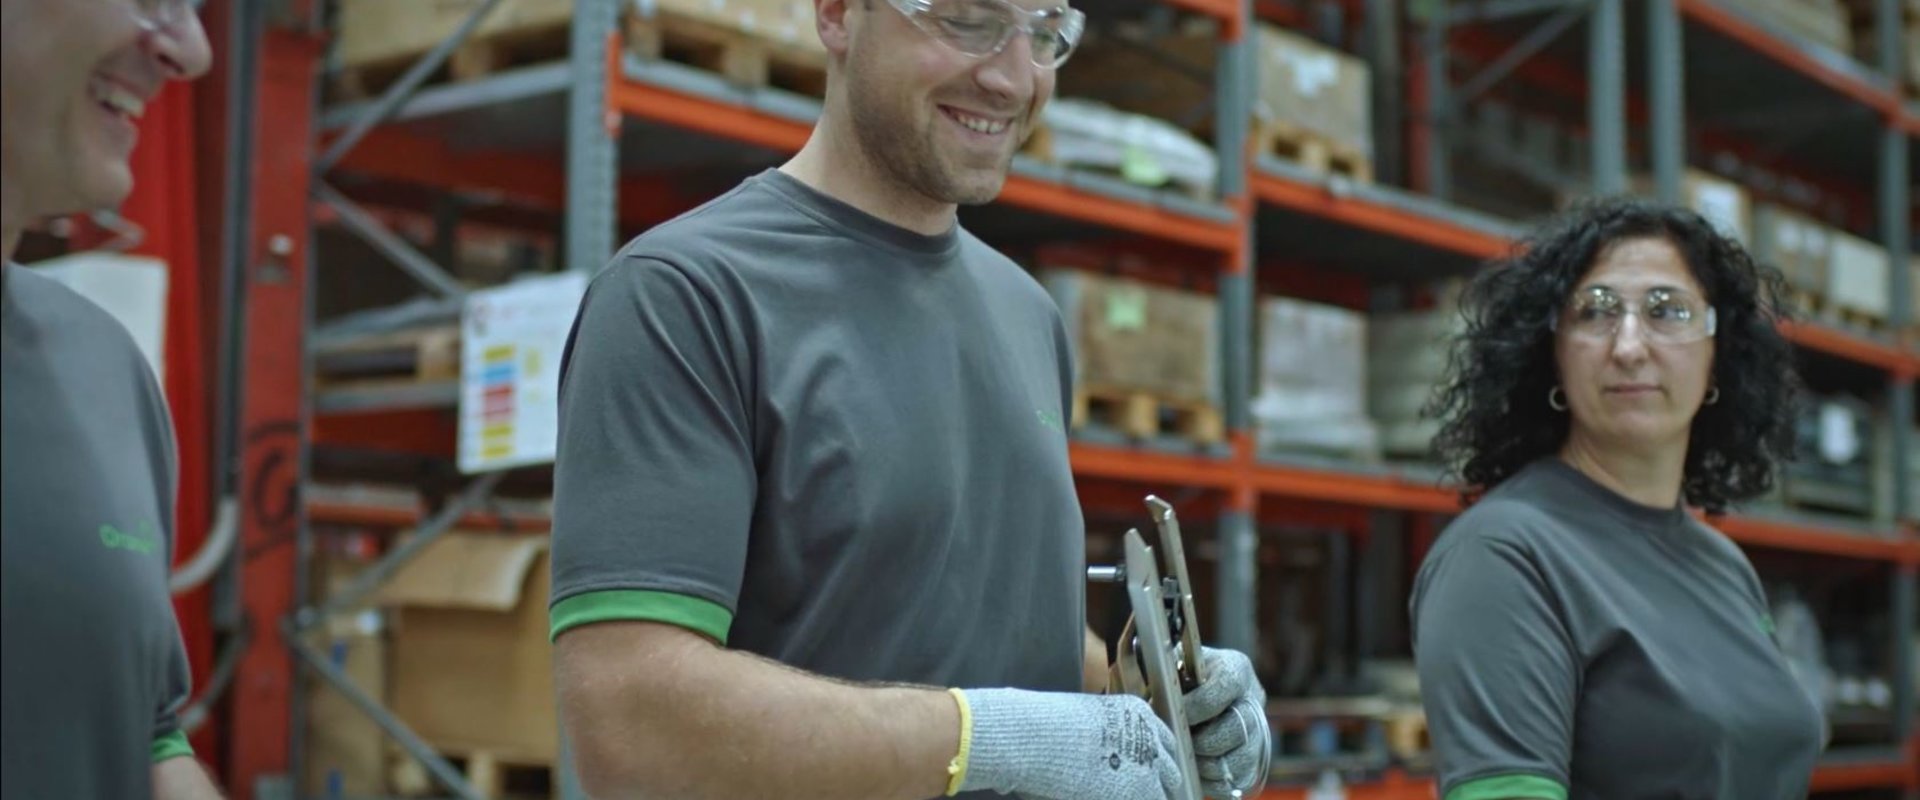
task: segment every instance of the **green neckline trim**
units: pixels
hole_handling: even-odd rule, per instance
[[[156,763],[178,757],[190,757],[194,755],[194,751],[184,732],[176,731],[154,740],[151,745],[151,762]]]
[[[707,600],[677,593],[645,590],[603,590],[576,595],[556,603],[550,611],[550,641],[569,629],[592,623],[623,620],[639,620],[669,623],[703,634],[725,645],[734,615],[724,607]]]
[[[1535,775],[1511,774],[1476,779],[1459,785],[1447,793],[1445,800],[1516,800],[1522,798],[1529,800],[1566,800],[1568,793],[1566,788],[1554,780]]]

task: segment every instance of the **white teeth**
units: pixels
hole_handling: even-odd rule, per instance
[[[134,119],[139,119],[144,113],[145,102],[132,92],[112,82],[96,80],[90,84],[92,98],[119,113]]]
[[[970,116],[957,111],[950,111],[951,116],[962,125],[976,132],[987,134],[997,134],[1005,130],[1008,124],[1006,120],[988,120]]]

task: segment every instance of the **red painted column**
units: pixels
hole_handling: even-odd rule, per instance
[[[296,537],[302,518],[300,486],[307,429],[304,353],[311,169],[314,156],[314,84],[321,50],[316,38],[271,28],[261,43],[252,145],[254,156],[248,191],[252,218],[243,263],[246,307],[240,352],[242,375],[239,424],[242,569],[240,575],[245,622],[253,636],[242,658],[233,697],[227,787],[233,800],[252,800],[258,778],[290,773],[293,661],[278,626],[296,604]]]

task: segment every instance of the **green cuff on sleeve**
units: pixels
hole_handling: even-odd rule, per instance
[[[1447,793],[1445,800],[1566,800],[1568,793],[1567,789],[1554,780],[1535,775],[1509,774],[1476,779],[1459,785]]]
[[[156,763],[178,757],[192,757],[195,753],[184,732],[176,731],[167,735],[154,740],[151,745],[151,762]]]
[[[603,590],[576,595],[556,603],[550,611],[550,641],[568,629],[591,623],[622,620],[654,621],[676,625],[706,635],[725,645],[732,621],[732,614],[722,606],[707,600],[670,592],[638,590]]]

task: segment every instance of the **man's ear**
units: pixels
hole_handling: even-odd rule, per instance
[[[849,9],[851,4],[860,0],[814,0],[816,12],[816,29],[822,43],[828,52],[836,58],[844,57],[851,37]]]

